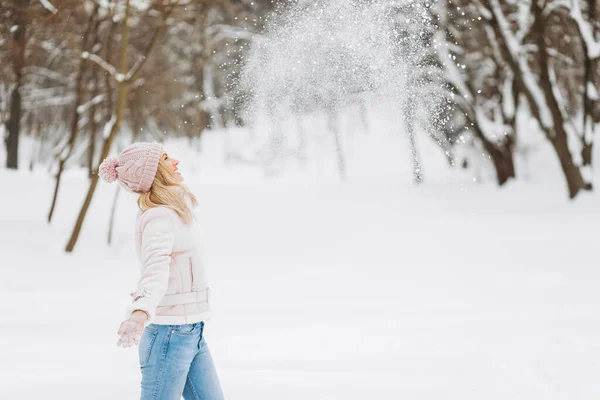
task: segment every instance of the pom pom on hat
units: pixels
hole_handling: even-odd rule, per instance
[[[128,191],[138,193],[144,193],[150,190],[156,174],[162,149],[162,146],[158,143],[139,142],[132,144],[125,149],[116,157],[108,157],[101,163],[98,173],[106,182],[110,183],[116,180]]]
[[[118,174],[116,168],[120,165],[117,159],[113,157],[108,157],[103,161],[99,167],[99,174],[102,178],[104,180],[109,183],[114,182],[118,178]]]

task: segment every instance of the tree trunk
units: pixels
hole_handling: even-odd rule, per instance
[[[413,183],[416,185],[423,183],[424,179],[417,146],[414,126],[415,116],[416,97],[413,93],[410,82],[406,87],[406,92],[409,93],[406,97],[403,103],[403,113],[404,127],[409,140],[409,148],[411,155],[411,159],[413,175]]]
[[[565,122],[561,112],[560,107],[553,91],[553,84],[550,78],[549,69],[549,58],[547,51],[545,40],[545,31],[546,25],[543,20],[542,13],[543,11],[537,2],[533,1],[531,6],[534,16],[534,20],[532,29],[538,49],[538,59],[540,70],[539,81],[544,93],[545,98],[552,115],[553,125],[553,131],[551,135],[551,142],[556,152],[566,179],[570,198],[574,198],[582,189],[592,189],[584,180],[579,167],[574,162],[568,146],[568,138],[567,133],[564,127]]]
[[[96,146],[98,126],[96,118],[99,106],[94,102],[90,107],[88,116],[90,133],[89,134],[88,161],[87,159],[88,169],[88,176],[90,180],[94,173]],[[98,65],[94,64],[91,67],[91,78],[92,82],[91,94],[91,98],[95,99],[98,95],[100,91],[100,77]],[[99,38],[99,26],[102,19],[98,18],[95,23],[93,28],[94,36],[92,43],[92,49],[98,45],[100,41]],[[110,92],[107,87],[106,97],[110,97]]]
[[[490,25],[493,30],[499,44],[501,52],[513,71],[514,77],[528,102],[532,113],[538,121],[546,136],[553,146],[558,156],[567,184],[570,198],[574,198],[580,190],[585,189],[587,186],[583,179],[579,167],[574,164],[567,142],[567,134],[564,128],[564,123],[558,103],[553,93],[548,68],[548,56],[545,41],[545,25],[542,15],[542,10],[537,1],[531,1],[531,12],[533,19],[531,34],[538,49],[537,59],[540,71],[539,84],[553,121],[552,128],[545,127],[540,108],[535,97],[528,88],[523,79],[523,73],[518,61],[509,50],[506,43],[511,38],[505,38],[499,23],[498,18],[493,8],[489,11],[491,16]]]
[[[115,121],[107,138],[104,143],[100,161],[104,160],[108,156],[110,149],[120,125],[126,106],[127,90],[130,82],[123,81],[118,84],[119,93]],[[66,252],[72,252],[79,236],[84,220],[90,205],[98,183],[99,175],[95,174],[92,178],[90,185],[70,238],[66,247]],[[128,71],[127,57],[128,37],[128,24],[130,9],[130,1],[126,0],[125,7],[125,15],[123,21],[123,30],[121,48],[121,72],[124,76]]]
[[[85,63],[83,59],[80,59],[76,77],[75,78],[74,98],[69,140],[67,144],[67,148],[62,150],[59,156],[58,171],[56,177],[56,183],[53,196],[53,200],[48,215],[48,223],[51,222],[55,208],[60,186],[61,177],[65,166],[74,149],[76,140],[79,132],[79,114],[78,109],[82,101],[82,89]],[[99,7],[97,2],[88,22],[88,25],[82,39],[82,51],[85,51],[95,15]]]
[[[32,147],[29,169],[31,171],[33,171],[36,163],[39,159],[39,154],[41,153],[43,145],[41,130],[41,123],[37,120],[34,124],[35,127],[34,136],[35,139],[34,144]],[[37,148],[37,153],[36,151]]]
[[[584,105],[583,116],[582,149],[581,148],[582,163],[582,167],[588,169],[589,174],[588,179],[589,188],[592,189],[592,177],[593,171],[592,164],[594,123],[593,112],[595,100],[590,95],[589,90],[589,86],[594,86],[594,82],[593,78],[596,65],[596,60],[589,57],[589,55],[586,41],[582,39],[581,42],[583,47],[582,52],[584,56],[584,70],[583,105]],[[595,39],[595,36],[596,0],[588,1],[588,10],[590,25],[593,31],[592,34]]]
[[[296,122],[298,139],[296,155],[298,159],[301,164],[305,164],[308,159],[307,142],[306,133],[303,127],[302,122],[302,115],[298,112],[295,116]]]
[[[223,117],[221,112],[221,108],[218,104],[216,96],[215,82],[213,74],[213,69],[210,63],[205,61],[203,67],[203,85],[202,83],[203,89],[204,101],[209,102],[207,107],[209,114],[209,126],[211,130],[218,130],[224,127]]]
[[[51,223],[57,200],[62,174],[64,169],[64,165],[67,161],[61,158],[59,161],[58,169],[57,173],[55,177],[55,186],[51,206],[47,218],[47,223]]]
[[[10,116],[7,125],[8,136],[5,141],[7,154],[6,163],[6,167],[9,169],[18,169],[18,159],[19,137],[20,131],[21,105],[20,84],[17,84],[11,95]]]
[[[464,113],[472,127],[472,131],[476,137],[480,140],[485,150],[489,156],[495,169],[497,181],[499,186],[503,185],[510,179],[516,176],[515,172],[513,152],[514,138],[510,135],[506,135],[504,139],[501,143],[497,144],[489,140],[484,133],[482,127],[479,123],[478,112],[473,105],[465,100],[456,103]]]
[[[6,146],[7,152],[6,167],[9,169],[18,169],[18,157],[19,143],[20,125],[22,110],[22,100],[20,90],[22,83],[22,71],[25,64],[26,28],[25,22],[19,19],[15,23],[15,29],[13,33],[13,44],[11,50],[11,60],[16,79],[16,86],[11,94],[10,115],[7,124],[8,135],[6,139]]]
[[[574,198],[582,189],[591,189],[584,181],[579,168],[573,164],[572,157],[568,147],[566,134],[560,135],[557,134],[557,137],[552,141],[553,147],[559,159],[561,167],[566,178],[570,199]]]
[[[108,234],[107,241],[110,246],[112,242],[112,241],[114,226],[115,217],[118,199],[120,192],[121,187],[119,186],[118,186],[115,192],[111,209],[111,213],[110,217]]]
[[[88,149],[88,176],[90,180],[95,172],[94,168],[95,164],[94,161],[94,157],[96,150],[97,133],[96,110],[96,105],[93,105],[89,110],[90,138]],[[97,95],[97,90],[93,92]]]
[[[341,140],[341,135],[338,122],[337,115],[335,109],[329,113],[328,124],[329,129],[333,133],[335,142],[337,159],[338,161],[338,168],[341,181],[346,181],[347,177],[347,171],[346,160]]]
[[[516,177],[514,163],[513,150],[514,138],[510,135],[506,135],[503,141],[499,144],[492,142],[485,136],[479,123],[475,109],[471,107],[469,108],[462,107],[468,120],[471,124],[475,135],[482,143],[484,149],[490,157],[495,169],[497,181],[499,186],[503,185],[510,179]]]
[[[591,143],[587,143],[587,142],[583,145],[581,153],[582,159],[582,165],[585,167],[591,167],[592,165],[593,142]],[[592,185],[591,181],[589,185]]]
[[[505,184],[510,178],[515,178],[515,171],[512,147],[512,138],[508,137],[503,143],[498,146],[484,138],[482,141],[484,148],[490,157],[495,168],[498,185],[501,186]]]

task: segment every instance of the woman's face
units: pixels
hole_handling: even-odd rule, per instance
[[[179,160],[173,158],[168,155],[168,153],[164,152],[161,155],[161,161],[163,161],[179,182],[183,182],[184,180],[183,176],[181,174],[178,170],[178,168]]]

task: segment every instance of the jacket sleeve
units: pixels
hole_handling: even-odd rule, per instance
[[[127,318],[136,310],[141,310],[147,313],[149,322],[154,318],[157,306],[167,290],[170,272],[171,255],[174,243],[174,229],[167,211],[163,209],[157,208],[146,211],[142,216],[141,227],[141,245],[140,254],[142,266],[137,288],[132,304],[127,307]]]

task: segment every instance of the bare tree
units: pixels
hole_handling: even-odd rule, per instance
[[[177,0],[171,1],[162,10],[161,20],[155,29],[152,37],[146,49],[133,67],[128,68],[129,36],[129,29],[128,25],[130,14],[130,0],[125,0],[124,13],[122,25],[120,65],[120,73],[114,67],[98,56],[84,52],[83,58],[88,58],[96,63],[112,76],[116,83],[118,90],[118,99],[116,105],[116,110],[114,116],[111,120],[112,124],[103,145],[100,160],[104,159],[109,156],[110,149],[118,131],[127,107],[127,92],[130,85],[134,82],[143,66],[153,50],[161,32],[163,31],[167,19],[177,4]],[[79,234],[99,180],[97,173],[92,179],[85,199],[69,240],[66,247],[66,252],[72,252],[78,238]]]
[[[61,179],[65,165],[69,158],[73,153],[79,130],[79,117],[81,113],[80,107],[83,99],[83,90],[84,84],[83,79],[85,71],[84,57],[79,62],[75,79],[74,97],[69,139],[65,146],[61,151],[58,158],[58,169],[56,173],[56,182],[52,201],[48,216],[48,222],[51,222],[57,200]],[[95,3],[93,10],[90,15],[85,30],[82,37],[81,44],[82,52],[86,50],[90,36],[95,25],[94,20],[97,16],[99,8],[99,3]]]

